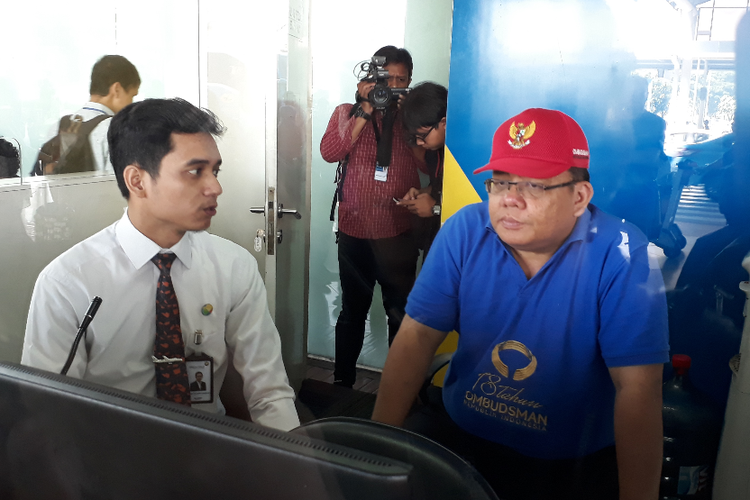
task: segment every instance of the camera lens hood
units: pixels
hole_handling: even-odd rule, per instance
[[[371,104],[376,108],[381,109],[385,108],[389,106],[393,98],[393,94],[390,88],[386,85],[381,84],[377,84],[373,88],[368,95],[368,99]]]

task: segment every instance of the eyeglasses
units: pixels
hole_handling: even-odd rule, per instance
[[[416,144],[418,140],[419,141],[426,142],[426,139],[430,134],[438,125],[439,124],[435,124],[430,127],[428,131],[424,133],[414,133],[413,136],[413,142]]]
[[[493,195],[499,195],[510,190],[511,186],[516,186],[518,194],[523,196],[528,193],[532,198],[539,198],[543,196],[545,191],[573,185],[580,181],[572,180],[564,183],[548,186],[540,183],[524,181],[513,182],[501,179],[490,178],[484,181],[488,194]]]

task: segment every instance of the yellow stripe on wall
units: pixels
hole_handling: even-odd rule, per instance
[[[482,201],[480,197],[468,179],[466,174],[460,166],[446,145],[445,151],[442,208],[441,219],[443,223],[465,205]],[[438,349],[436,354],[455,351],[458,343],[458,334],[454,331],[449,333],[445,340]],[[445,374],[447,367],[436,374],[432,382],[437,386],[442,387]]]
[[[442,223],[464,206],[472,203],[481,202],[480,197],[468,179],[466,174],[456,160],[446,145],[445,149],[444,168],[443,192],[441,217]]]

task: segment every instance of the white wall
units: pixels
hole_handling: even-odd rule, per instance
[[[413,84],[425,81],[431,81],[447,87],[449,74],[452,21],[452,10],[453,0],[407,0],[406,23],[404,38],[404,46],[410,51],[415,64]]]

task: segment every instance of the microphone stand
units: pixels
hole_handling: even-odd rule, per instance
[[[99,296],[95,296],[83,318],[73,343],[66,362],[61,372],[62,375],[66,375],[71,365],[77,351],[78,346],[81,339],[84,335],[87,328],[93,319],[98,310],[103,300]]]

